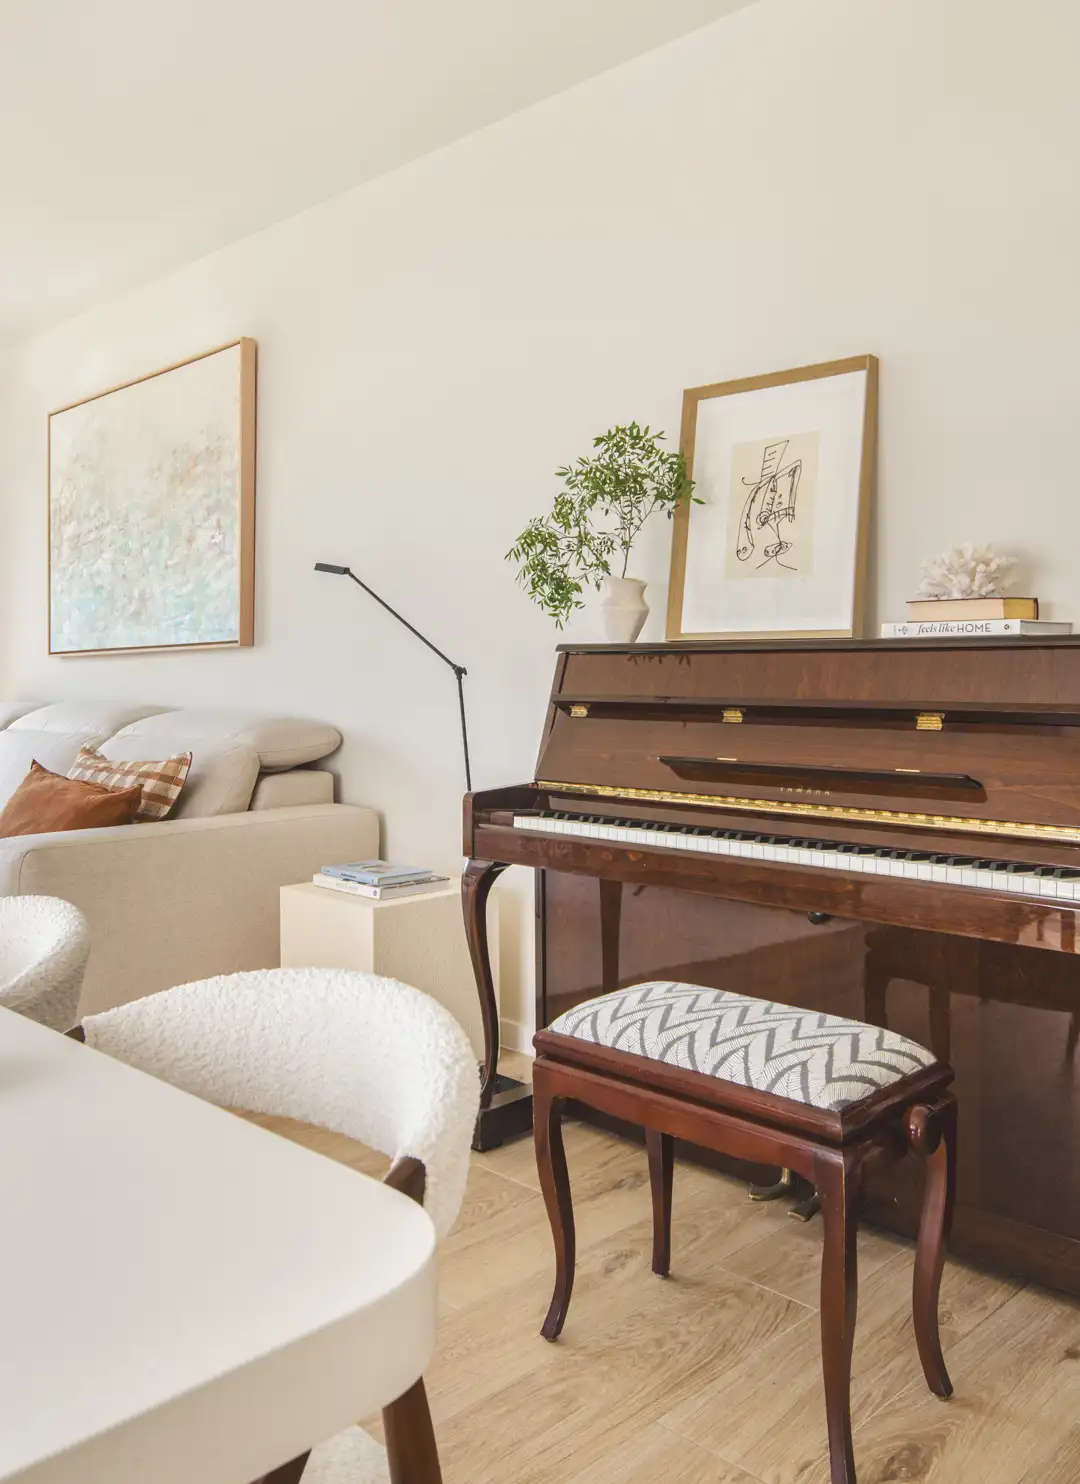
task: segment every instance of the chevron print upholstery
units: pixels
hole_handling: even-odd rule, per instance
[[[731,992],[676,982],[653,981],[588,1000],[555,1019],[549,1031],[693,1070],[718,1079],[827,1110],[842,1109],[937,1061],[933,1053],[895,1032],[837,1016],[804,1010]]]

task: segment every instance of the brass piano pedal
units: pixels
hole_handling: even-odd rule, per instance
[[[794,1188],[794,1178],[793,1171],[783,1166],[780,1170],[780,1176],[777,1182],[770,1185],[751,1184],[748,1189],[748,1196],[751,1201],[760,1202],[766,1202],[781,1199],[793,1192]]]
[[[820,1198],[815,1190],[808,1197],[793,1204],[788,1212],[788,1216],[801,1222],[806,1223],[813,1219],[820,1211]]]

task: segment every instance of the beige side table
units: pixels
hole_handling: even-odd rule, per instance
[[[386,901],[376,900],[307,883],[280,888],[280,947],[282,967],[339,967],[395,978],[426,992],[450,1010],[468,1034],[478,1061],[484,1060],[484,1039],[481,1011],[463,923],[459,880],[453,878],[444,889]],[[490,936],[494,974],[497,988],[497,904],[493,896],[489,905]]]

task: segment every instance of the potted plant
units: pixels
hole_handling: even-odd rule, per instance
[[[629,556],[635,539],[647,519],[660,509],[670,518],[676,508],[692,498],[693,482],[687,475],[682,454],[660,448],[664,435],[634,423],[614,427],[592,440],[595,453],[555,472],[565,487],[556,494],[550,515],[532,518],[506,556],[520,565],[519,579],[530,597],[562,627],[574,609],[583,607],[582,593],[586,583],[604,592],[601,602],[606,637],[613,642],[634,642],[650,611],[644,599],[645,581],[627,575]]]

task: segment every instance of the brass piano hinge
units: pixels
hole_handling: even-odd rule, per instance
[[[722,720],[724,723],[739,724],[743,722],[744,716],[743,710],[739,708],[724,708],[722,712]]]
[[[942,729],[945,717],[943,712],[922,712],[916,714],[915,721],[916,729],[924,731],[938,731]]]
[[[589,712],[588,705],[582,704],[575,704],[570,707],[570,716],[576,718],[583,718],[588,716]]]

